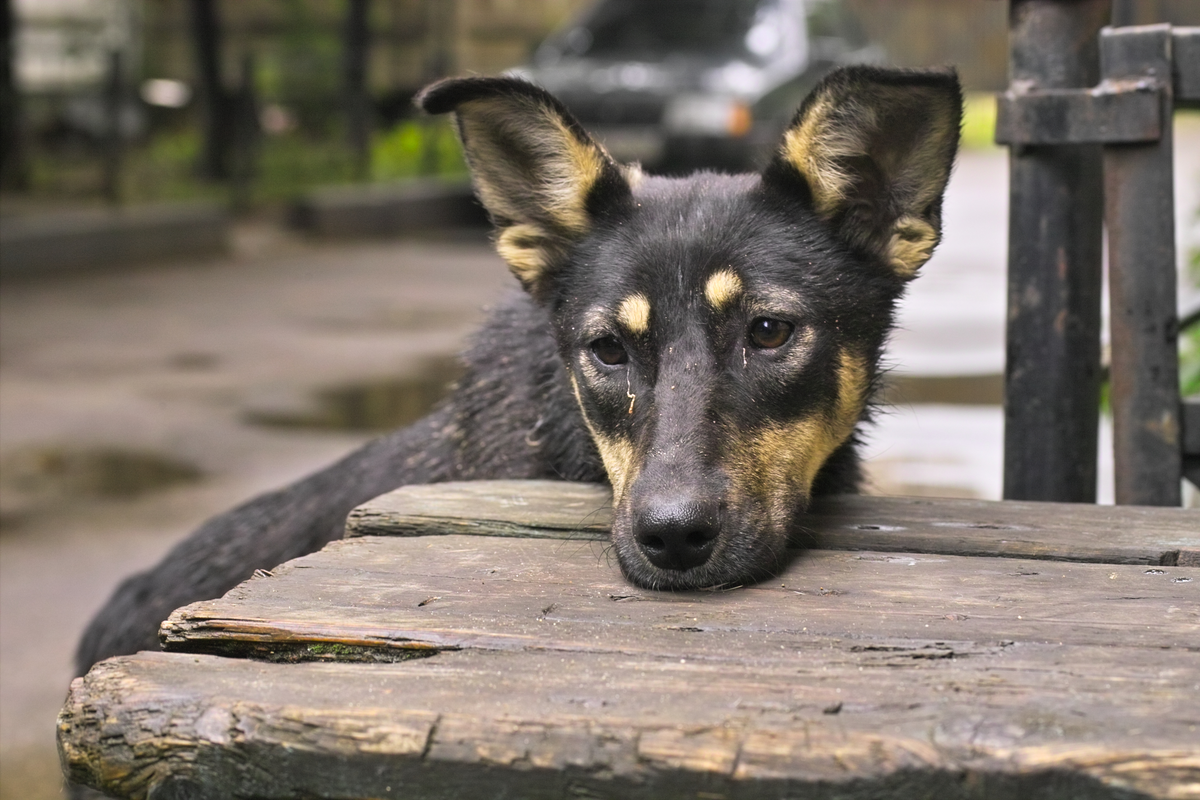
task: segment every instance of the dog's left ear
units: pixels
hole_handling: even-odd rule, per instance
[[[765,184],[786,191],[807,194],[817,215],[831,223],[848,244],[880,258],[907,280],[929,259],[940,237],[942,199],[958,144],[962,110],[962,91],[954,70],[903,70],[856,66],[837,70],[821,81],[801,106],[762,178]]]
[[[631,202],[630,178],[636,174],[621,167],[591,138],[558,100],[530,82],[509,78],[465,78],[444,80],[427,87],[416,99],[416,104],[430,114],[455,112],[463,146],[479,196],[497,228],[496,248],[528,291],[542,297],[549,278],[575,241],[587,234],[599,218],[619,211]]]

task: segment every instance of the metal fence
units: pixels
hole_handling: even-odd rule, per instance
[[[1107,229],[1110,298],[1111,396],[1114,431],[1116,501],[1121,504],[1180,505],[1182,476],[1200,485],[1200,404],[1181,402],[1179,385],[1177,288],[1172,179],[1172,113],[1176,107],[1200,104],[1200,28],[1175,28],[1166,24],[1109,28],[1110,0],[1013,0],[1011,8],[1011,84],[999,103],[997,141],[1011,147],[1008,319],[1006,371],[1004,497],[1013,499],[1095,502],[1097,425],[1103,375],[1100,349],[1103,235]]]

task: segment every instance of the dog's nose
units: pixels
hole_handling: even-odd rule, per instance
[[[651,503],[634,519],[634,534],[639,547],[652,564],[662,569],[683,571],[706,563],[714,548],[715,541],[719,533],[718,504],[692,499],[685,499],[659,503]]]

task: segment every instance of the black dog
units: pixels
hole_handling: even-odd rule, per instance
[[[814,495],[855,491],[859,480],[855,430],[865,416],[896,300],[939,240],[941,200],[958,142],[962,94],[953,72],[847,67],[818,84],[796,115],[770,163],[760,175],[699,174],[682,180],[653,177],[614,162],[554,98],[529,83],[508,79],[451,79],[429,87],[417,100],[428,113],[454,112],[480,197],[498,228],[496,247],[526,290],[498,308],[466,356],[467,371],[450,398],[423,421],[367,445],[321,473],[214,518],[172,550],[156,568],[126,580],[87,630],[76,657],[80,674],[101,658],[156,647],[157,624],[178,606],[221,595],[259,569],[314,551],[339,535],[350,508],[399,485],[469,479],[538,478],[612,483],[615,507],[613,545],[625,576],[640,587],[671,589],[711,587],[761,579],[781,567],[790,537]]]

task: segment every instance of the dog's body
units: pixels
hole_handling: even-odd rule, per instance
[[[81,673],[102,657],[156,647],[157,623],[179,605],[219,595],[260,569],[312,551],[339,536],[350,508],[401,484],[492,478],[545,478],[612,483],[614,494],[613,546],[626,577],[644,587],[686,589],[754,581],[779,569],[812,496],[857,489],[856,427],[864,418],[897,298],[938,241],[941,199],[957,144],[961,97],[954,74],[855,67],[836,72],[814,89],[762,175],[653,178],[614,163],[553,98],[529,84],[507,79],[453,79],[428,88],[418,101],[431,113],[455,112],[478,191],[498,228],[497,248],[526,290],[498,307],[466,356],[467,371],[448,400],[423,421],[365,446],[330,468],[211,520],[150,571],[128,579],[88,628],[76,658]]]

